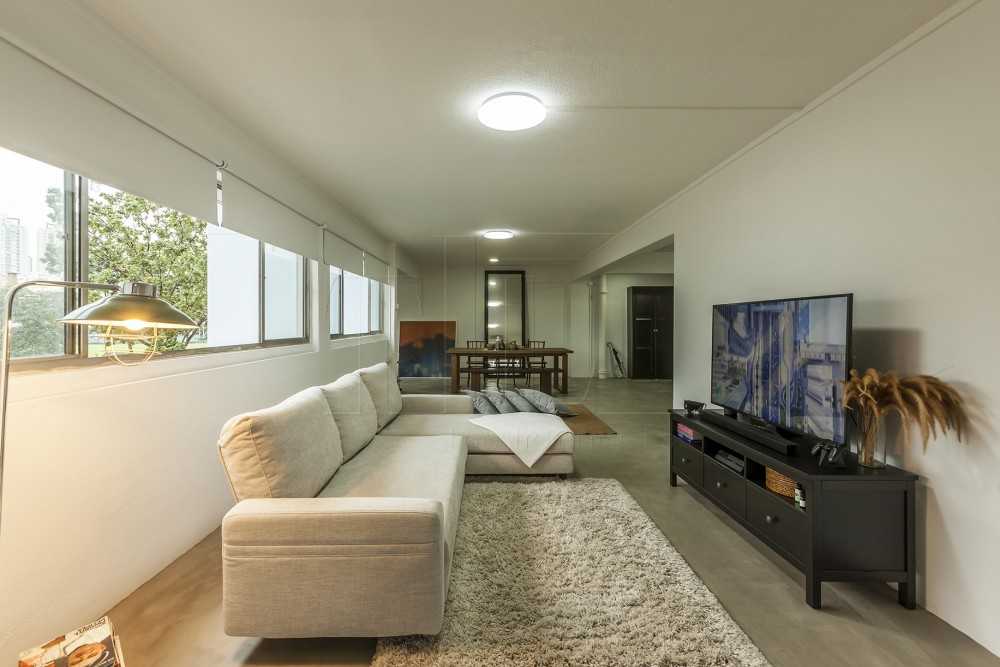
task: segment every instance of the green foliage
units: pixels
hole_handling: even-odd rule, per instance
[[[127,193],[115,191],[102,193],[90,201],[88,222],[89,242],[89,281],[115,284],[128,281],[152,283],[160,287],[162,297],[187,314],[203,329],[207,321],[207,246],[206,223],[195,218]],[[185,349],[197,331],[166,332],[159,345],[162,350]],[[104,295],[94,294],[94,300]]]

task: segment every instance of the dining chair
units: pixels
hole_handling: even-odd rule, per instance
[[[530,384],[532,374],[538,374],[541,385],[541,371],[536,369],[547,369],[547,363],[544,356],[535,357],[529,356],[525,359],[526,366],[525,370],[529,384]],[[527,340],[526,347],[530,349],[542,349],[546,348],[546,341],[540,340]]]
[[[483,375],[487,375],[487,370],[489,367],[488,362],[486,357],[481,357],[469,356],[467,359],[467,366],[462,370],[467,372],[467,384],[471,387],[471,383],[473,369],[482,369]],[[485,349],[487,345],[487,341],[483,340],[466,340],[466,347],[470,349]]]

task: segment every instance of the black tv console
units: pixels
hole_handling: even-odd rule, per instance
[[[852,454],[844,469],[820,468],[804,446],[797,454],[784,455],[706,420],[687,417],[683,411],[670,411],[670,486],[676,486],[680,477],[806,575],[806,603],[817,609],[821,607],[821,581],[878,580],[898,583],[898,603],[912,610],[916,604],[915,577],[915,475],[892,466],[876,469],[860,467]],[[800,509],[793,501],[765,488],[765,471],[768,467],[798,482],[805,493],[806,509]],[[742,475],[714,458],[720,450],[744,461]],[[676,424],[681,423],[694,430],[701,441],[692,445],[677,435]]]

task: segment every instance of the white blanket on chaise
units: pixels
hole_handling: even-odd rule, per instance
[[[561,417],[552,414],[519,412],[506,414],[486,415],[471,419],[470,422],[494,432],[518,458],[529,467],[533,466],[562,435],[571,432]]]

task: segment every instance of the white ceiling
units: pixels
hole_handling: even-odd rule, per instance
[[[573,261],[625,227],[729,155],[952,4],[952,0],[616,0],[356,0],[170,0],[81,0],[188,86],[275,151],[310,174],[336,198],[387,237],[416,253],[440,247],[442,235],[468,235],[490,227],[511,227],[527,237],[503,251],[537,261]],[[549,118],[539,127],[521,133],[502,133],[479,126],[475,113],[482,99],[505,90],[530,91],[551,107]]]

